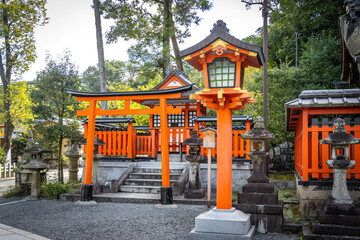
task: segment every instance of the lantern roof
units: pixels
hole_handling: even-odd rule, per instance
[[[238,39],[230,34],[225,22],[218,20],[214,25],[210,35],[198,43],[184,50],[180,51],[180,56],[190,63],[194,67],[200,71],[202,69],[202,65],[198,61],[201,54],[217,54],[213,51],[218,47],[221,47],[225,50],[224,53],[233,53],[238,52],[242,54],[246,55],[246,59],[249,66],[257,67],[258,68],[262,66],[265,61],[264,58],[263,52],[261,47],[251,44],[245,42]]]
[[[340,118],[339,118],[334,121],[334,123],[335,127],[334,132],[330,134],[324,139],[319,142],[322,144],[341,145],[358,144],[360,143],[360,139],[356,138],[352,135],[348,133],[346,133],[346,129],[344,128],[345,124],[344,120]]]
[[[255,120],[253,129],[252,129],[248,131],[244,134],[241,134],[241,138],[246,139],[248,139],[253,140],[251,139],[257,140],[261,140],[270,139],[274,138],[274,135],[268,132],[264,127],[264,121],[262,117],[258,116]]]
[[[203,145],[203,139],[199,138],[197,134],[197,131],[196,130],[192,130],[191,135],[191,137],[184,140],[183,145],[195,146],[199,146]]]
[[[38,143],[35,143],[35,146],[30,148],[24,149],[23,152],[34,153],[32,154],[37,153],[50,153],[53,151],[46,149],[45,149],[41,147],[40,147]]]

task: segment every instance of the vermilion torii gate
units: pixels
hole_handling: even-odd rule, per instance
[[[109,115],[107,116],[120,115],[142,115],[159,114],[160,116],[162,150],[161,158],[162,174],[161,201],[162,204],[173,204],[172,191],[170,184],[169,157],[169,145],[167,143],[169,139],[167,124],[168,121],[167,114],[181,114],[181,108],[174,108],[171,106],[167,106],[167,99],[176,98],[181,98],[181,93],[190,90],[193,85],[187,85],[182,87],[176,88],[156,90],[144,91],[120,92],[116,92],[94,93],[69,90],[67,92],[76,97],[77,101],[89,101],[89,108],[77,111],[77,116],[88,116],[88,121],[87,142],[85,163],[84,182],[81,187],[81,197],[80,201],[84,202],[88,202],[92,201],[92,193],[93,189],[92,180],[93,156],[95,128],[95,120],[96,116]],[[156,106],[152,109],[130,109],[130,101],[134,102],[144,100],[153,100],[155,99],[160,101],[160,106]],[[122,99],[124,102],[124,109],[115,109],[103,110],[96,107],[97,101],[117,101]]]

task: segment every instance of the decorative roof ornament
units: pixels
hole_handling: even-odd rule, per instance
[[[211,32],[211,33],[215,31],[218,28],[228,33],[229,33],[229,29],[226,27],[226,23],[224,21],[220,20],[217,21],[217,22],[213,24],[213,29],[209,31]]]

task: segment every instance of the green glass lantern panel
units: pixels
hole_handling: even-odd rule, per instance
[[[228,58],[217,58],[212,62],[208,64],[208,66],[209,84],[210,88],[229,87],[235,87],[236,64],[237,63],[232,61]]]

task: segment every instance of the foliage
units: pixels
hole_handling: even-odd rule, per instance
[[[174,0],[155,0],[138,0],[126,1],[104,0],[101,7],[104,13],[105,18],[114,20],[115,24],[107,34],[107,42],[115,42],[120,38],[127,40],[133,39],[138,42],[130,48],[129,52],[134,53],[129,55],[131,60],[143,63],[149,63],[158,68],[166,69],[169,65],[170,43],[170,38],[173,46],[175,60],[178,66],[182,71],[182,61],[179,55],[178,41],[181,42],[185,38],[190,36],[189,28],[192,23],[198,24],[201,20],[197,14],[197,10],[205,11],[210,9],[213,5],[207,0],[190,0],[186,1]]]
[[[12,145],[11,149],[12,159],[16,159],[16,160],[23,154],[23,150],[26,148],[27,144],[27,139],[25,137],[22,137],[18,138],[13,138],[12,141]]]
[[[29,69],[29,65],[34,62],[36,57],[35,52],[35,47],[34,30],[36,26],[45,24],[47,20],[45,6],[46,0],[3,0],[0,5],[0,72],[0,76],[3,86],[3,96],[2,94],[5,125],[4,147],[6,152],[10,149],[11,141],[10,141],[12,133],[16,124],[12,121],[19,118],[12,116],[15,111],[11,111],[12,101],[12,93],[10,85],[14,74],[19,76],[25,71]]]
[[[127,67],[125,62],[112,60],[113,61],[106,60],[105,63],[105,71],[106,81],[107,85],[114,83],[122,83],[126,81],[125,74],[127,69],[125,68]],[[99,73],[99,71],[98,66],[89,66],[83,73],[81,79],[81,86],[82,90],[90,92],[100,92]]]
[[[60,194],[63,194],[78,190],[80,188],[80,184],[78,183],[63,183],[59,182],[55,181],[57,182],[51,182],[44,184],[41,185],[41,194],[44,198],[45,197],[52,199],[59,199]]]
[[[27,82],[16,82],[9,85],[8,88],[10,96],[11,101],[10,110],[10,120],[17,129],[21,128],[27,130],[29,122],[33,121],[34,117],[32,110],[34,104],[31,99],[29,90]],[[0,102],[0,122],[6,122],[6,117],[4,109],[4,102]],[[0,98],[5,98],[3,90],[0,93]]]
[[[32,92],[32,99],[38,104],[34,108],[34,112],[43,119],[51,119],[51,121],[45,121],[39,124],[37,124],[40,140],[44,145],[49,144],[51,148],[56,149],[57,153],[59,176],[60,181],[63,182],[62,157],[61,159],[62,147],[62,143],[65,137],[70,139],[79,138],[80,134],[77,130],[78,126],[77,122],[71,119],[65,119],[68,118],[74,118],[79,105],[75,98],[67,93],[67,89],[79,90],[80,84],[80,80],[77,69],[70,59],[71,55],[67,50],[66,52],[55,61],[49,54],[46,59],[47,63],[45,69],[39,72],[35,81],[36,85]]]
[[[144,91],[149,90],[155,87],[155,85],[159,82],[152,82],[144,86],[138,86],[137,88],[133,88],[120,83],[121,84],[112,84],[109,86],[109,90],[112,91]],[[132,117],[134,117],[136,125],[149,125],[149,115],[135,115]],[[124,108],[124,101],[109,101],[108,104],[108,108],[111,109],[119,109]],[[131,102],[130,104],[130,108],[133,109],[147,109],[148,107],[135,102]],[[124,117],[131,117],[129,116],[121,116]]]
[[[1,146],[0,149],[0,164],[7,162],[6,161],[6,154],[3,148]]]
[[[3,198],[21,197],[25,197],[25,196],[29,195],[29,191],[28,190],[30,189],[24,188],[20,187],[22,186],[17,186],[17,187],[10,189],[4,193],[2,195]]]

